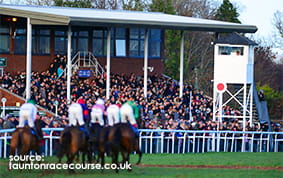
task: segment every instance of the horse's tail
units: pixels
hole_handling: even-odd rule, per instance
[[[17,147],[21,145],[21,142],[19,130],[17,129],[12,135],[12,137],[10,145],[10,155],[15,155],[16,149],[19,148]]]
[[[109,147],[112,152],[115,150],[119,150],[121,145],[120,146],[120,141],[122,134],[121,136],[121,131],[120,127],[117,127],[112,135],[113,137],[114,138],[110,138],[112,139],[108,141],[107,146],[108,147]],[[113,127],[112,129],[114,129]],[[111,133],[111,130],[110,131]]]
[[[63,157],[65,153],[67,153],[69,146],[70,148],[71,139],[71,135],[70,131],[66,131],[68,132],[64,132],[61,137],[60,139],[59,146],[57,154],[58,159],[59,157],[59,163],[62,157]]]

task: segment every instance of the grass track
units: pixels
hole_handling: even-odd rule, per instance
[[[128,172],[125,170],[121,170],[118,175],[112,170],[106,170],[102,174],[100,170],[76,170],[76,174],[72,175],[69,175],[66,170],[24,170],[21,172],[18,170],[14,170],[7,172],[8,159],[0,159],[0,178],[19,177],[19,178],[42,177],[53,177],[57,178],[64,177],[99,177],[104,178],[123,177],[128,178],[167,177],[174,177],[178,178],[189,177],[230,177],[228,178],[237,177],[263,177],[278,178],[283,177],[283,171],[274,170],[242,169],[201,169],[179,168],[170,168],[148,167],[133,167],[133,172]],[[276,167],[283,166],[283,153],[200,153],[198,154],[151,154],[153,155],[146,154],[143,156],[142,163],[152,165],[156,164],[163,165],[227,165],[258,166],[263,166]],[[44,163],[51,162],[56,162],[58,158],[52,157],[46,157]],[[133,155],[130,162],[135,163],[137,160],[137,156]],[[110,162],[109,158],[106,162]]]

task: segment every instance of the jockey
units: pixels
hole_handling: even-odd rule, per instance
[[[88,130],[87,128],[87,124],[85,124],[84,117],[88,113],[84,112],[83,106],[78,102],[84,103],[84,101],[82,98],[80,101],[80,99],[76,102],[78,103],[72,103],[69,107],[68,114],[69,112],[69,126],[77,126],[77,124],[78,124],[81,130],[85,133],[88,138],[89,136]]]
[[[91,124],[98,123],[102,126],[104,126],[104,121],[103,116],[105,112],[104,100],[100,98],[98,100],[97,98],[96,104],[92,107],[91,116]]]
[[[135,103],[131,97],[127,102],[123,104],[120,110],[121,118],[121,122],[123,123],[127,123],[128,121],[131,125],[137,137],[138,135],[137,124],[136,119],[140,118],[139,117],[139,111],[138,107]]]
[[[111,102],[111,103],[107,108],[106,113],[107,111],[107,115],[108,125],[111,126],[112,126],[120,122],[119,114],[119,110],[120,110],[118,105],[116,104],[114,103],[116,102]]]
[[[89,111],[84,99],[81,98],[77,100],[77,104],[78,102],[81,106],[83,110],[83,118],[86,123],[89,124]]]
[[[20,108],[19,117],[19,123],[18,128],[23,128],[25,126],[25,122],[27,119],[29,127],[34,131],[36,137],[40,140],[42,139],[39,134],[36,128],[34,122],[36,118],[37,120],[38,113],[37,115],[38,111],[37,108],[35,106],[35,102],[32,100],[28,100],[26,104],[25,102]]]

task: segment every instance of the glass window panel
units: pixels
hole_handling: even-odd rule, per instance
[[[148,37],[152,40],[160,40],[161,36],[161,31],[158,29],[151,29],[150,32],[150,37]]]
[[[144,41],[140,41],[140,56],[143,57],[144,55]]]
[[[219,46],[219,55],[243,55],[243,47],[239,47],[223,46]]]
[[[7,26],[2,26],[1,24],[0,29],[0,33],[9,33],[9,27]]]
[[[149,54],[150,57],[160,57],[160,42],[159,41],[157,42],[152,42],[150,43]]]
[[[116,40],[116,56],[126,56],[126,41],[124,40]]]
[[[97,39],[93,40],[93,52],[95,56],[100,56],[104,55],[103,40],[101,39]]]
[[[50,35],[50,30],[46,29],[41,29],[39,32],[40,35]]]
[[[76,53],[77,46],[76,41],[76,39],[74,38],[71,39],[71,44],[72,52],[75,53]]]
[[[88,51],[88,38],[79,38],[78,41],[78,51]]]
[[[88,31],[80,31],[79,34],[80,37],[88,37]]]
[[[102,30],[94,30],[93,32],[93,36],[96,37],[98,37],[103,38],[104,31]]]
[[[137,50],[138,52],[138,47],[139,45],[138,40],[130,40],[130,50]]]
[[[131,29],[130,30],[130,39],[138,39],[139,37],[139,30],[137,28],[133,28]]]
[[[145,30],[144,29],[140,29],[140,39],[144,39],[145,37]]]
[[[40,43],[39,49],[39,53],[42,54],[49,54],[50,52],[50,38],[48,37],[40,37],[39,45]]]
[[[65,31],[57,31],[56,29],[55,34],[55,36],[67,36],[67,32]]]
[[[55,37],[55,51],[56,55],[57,53],[61,54],[65,54],[67,51],[67,38],[61,37]]]
[[[116,28],[116,39],[125,39],[126,35],[125,30],[125,28]]]
[[[0,35],[0,53],[5,53],[9,52],[10,41],[9,36],[10,35]]]
[[[22,34],[26,34],[26,29],[16,29],[16,33],[17,35]]]
[[[37,48],[36,37],[33,36],[32,39],[32,53],[35,54],[37,53]]]
[[[24,36],[16,36],[15,39],[15,53],[22,54],[20,53],[25,53],[26,51],[26,37]]]

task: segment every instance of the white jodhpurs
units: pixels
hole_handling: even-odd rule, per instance
[[[78,121],[79,126],[80,125],[81,126],[85,124],[85,123],[83,119],[83,110],[80,104],[76,103],[72,103],[74,104],[71,104],[68,111],[69,113],[69,125],[72,126],[76,126]]]
[[[121,118],[121,122],[123,123],[127,123],[128,120],[132,126],[133,125],[136,124],[136,120],[135,120],[133,111],[132,107],[128,104],[124,104],[124,106],[123,104],[120,110]]]
[[[99,108],[93,107],[91,113],[91,123],[98,123],[102,126],[104,126],[103,113],[103,111]]]
[[[119,117],[119,107],[116,105],[113,104],[111,105],[107,108],[107,115],[108,125],[111,126],[112,126],[120,122]]]

